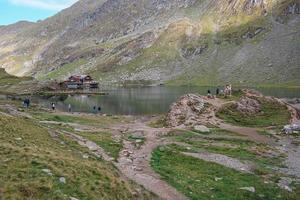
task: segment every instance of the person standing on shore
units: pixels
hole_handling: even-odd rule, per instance
[[[54,111],[56,107],[55,108],[55,103],[52,103],[52,110]]]
[[[220,93],[220,89],[218,87],[216,90],[216,96],[219,96]]]
[[[68,107],[68,111],[71,112],[72,110],[71,104],[69,104]]]

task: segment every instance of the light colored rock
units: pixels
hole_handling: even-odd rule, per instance
[[[80,200],[74,197],[70,197],[70,200]]]
[[[66,183],[66,181],[65,177],[60,177],[59,179],[59,183],[60,182],[64,184]]]
[[[88,159],[90,157],[87,155],[83,155],[84,160],[85,159]]]
[[[53,175],[50,169],[42,169],[43,172],[50,176],[52,176]]]
[[[255,192],[255,188],[253,187],[242,187],[238,189],[243,190],[245,190],[251,192],[255,193],[253,192]]]
[[[197,131],[204,133],[209,133],[210,132],[209,128],[205,127],[207,126],[201,125],[196,125],[195,127],[194,125],[194,130]]]
[[[223,179],[224,178],[221,178],[215,177],[215,181],[219,181]]]
[[[282,131],[286,134],[292,134],[296,132],[300,131],[300,124],[292,124],[284,126],[284,127]]]

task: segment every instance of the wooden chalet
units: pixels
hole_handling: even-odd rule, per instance
[[[64,81],[63,84],[67,89],[76,89],[93,88],[97,88],[99,87],[99,83],[95,81],[94,81],[92,77],[88,75],[73,75],[68,78],[68,80]]]

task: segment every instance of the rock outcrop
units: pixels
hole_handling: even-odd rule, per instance
[[[261,106],[259,102],[255,99],[247,97],[242,97],[236,104],[236,109],[241,113],[249,115],[257,114],[257,113],[261,112]]]
[[[171,127],[188,126],[193,126],[201,124],[201,121],[199,120],[199,116],[204,112],[206,107],[205,104],[205,100],[200,96],[193,94],[188,94],[183,96],[182,96],[178,101],[171,105],[170,109],[167,115],[166,120],[167,125]]]

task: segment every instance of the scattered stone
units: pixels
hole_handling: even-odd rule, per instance
[[[90,157],[87,155],[83,155],[84,160],[85,159],[88,159]]]
[[[219,181],[223,179],[224,178],[220,178],[216,177],[215,178],[214,177],[215,181]]]
[[[59,183],[60,182],[64,184],[66,183],[66,181],[65,177],[60,177],[59,179]]]
[[[136,167],[135,165],[134,170],[137,171],[142,171],[144,170],[140,167]]]
[[[138,139],[134,141],[137,143],[142,143],[143,141],[144,140]]]
[[[195,127],[194,125],[194,130],[197,131],[201,132],[202,133],[209,133],[210,131],[210,129],[203,125],[196,125]]]
[[[70,200],[80,200],[74,197],[70,197]]]
[[[279,187],[290,192],[294,191],[292,190],[293,189],[288,186],[292,183],[293,180],[291,178],[287,177],[281,177],[278,183],[277,184]]]
[[[255,192],[255,188],[253,187],[242,187],[238,189],[243,190],[245,190],[251,192],[255,193],[253,192]]]
[[[50,176],[52,176],[53,175],[50,169],[42,169],[43,172]]]
[[[288,125],[284,126],[284,127],[282,131],[286,134],[290,134],[297,133],[299,130],[300,132],[300,124],[292,124]]]
[[[19,137],[20,138],[15,138],[15,140],[20,141],[23,139]]]

